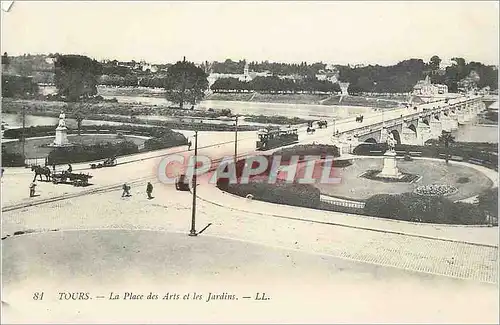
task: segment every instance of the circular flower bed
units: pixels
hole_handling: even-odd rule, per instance
[[[459,190],[455,187],[450,185],[438,184],[429,184],[431,185],[427,185],[421,186],[415,189],[415,193],[420,195],[427,196],[444,196],[452,194],[457,192]]]

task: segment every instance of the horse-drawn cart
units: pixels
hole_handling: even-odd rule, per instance
[[[117,165],[117,161],[115,157],[111,158],[109,158],[105,160],[101,163],[95,164],[96,163],[90,164],[91,169],[101,168],[106,167],[112,167]]]
[[[62,184],[60,183],[67,184],[71,184],[74,186],[87,186],[89,185],[88,180],[94,176],[86,174],[81,173],[75,174],[77,173],[71,173],[67,171],[64,171],[64,172],[52,174],[52,182],[55,184]]]

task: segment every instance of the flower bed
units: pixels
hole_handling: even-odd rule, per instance
[[[445,196],[456,193],[459,190],[455,187],[450,185],[442,184],[431,184],[422,186],[416,188],[414,192],[417,194],[424,196]]]

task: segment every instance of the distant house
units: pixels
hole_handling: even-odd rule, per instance
[[[430,96],[440,94],[444,94],[448,93],[448,88],[446,85],[440,84],[432,84],[428,75],[424,80],[421,80],[417,82],[417,83],[413,88],[413,95],[420,96]]]
[[[220,79],[229,78],[233,78],[237,79],[242,82],[248,82],[256,78],[257,77],[267,77],[273,75],[268,71],[261,72],[249,71],[249,65],[247,62],[244,68],[243,74],[238,74],[216,73],[210,73],[207,79],[208,79],[209,83],[209,87],[214,84],[216,80]]]

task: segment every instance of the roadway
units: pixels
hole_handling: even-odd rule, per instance
[[[74,170],[92,173],[94,185],[89,189],[39,182],[37,199],[27,198],[29,184],[34,174],[23,168],[7,168],[2,180],[3,208],[19,206],[2,214],[2,249],[3,299],[9,305],[3,311],[9,321],[41,322],[132,321],[165,321],[166,313],[170,322],[206,322],[211,316],[227,322],[242,322],[240,315],[254,315],[244,321],[257,322],[374,322],[466,322],[471,323],[498,322],[497,247],[448,241],[332,224],[307,219],[312,215],[302,209],[286,209],[287,218],[269,214],[240,200],[231,207],[225,207],[200,199],[197,204],[197,231],[211,224],[204,233],[194,239],[186,236],[191,220],[191,194],[177,191],[173,185],[158,184],[156,168],[161,158],[169,154],[193,154],[182,147],[119,158],[117,167],[90,170],[87,163],[74,165]],[[264,290],[274,298],[265,305],[254,302],[239,305],[229,302],[209,304],[136,303],[118,302],[60,302],[53,298],[60,290],[73,291],[89,291],[94,295],[108,295],[110,291],[162,292],[185,291],[213,292],[226,291],[241,296]],[[199,154],[217,158],[234,155],[234,133],[199,132]],[[304,126],[298,133],[302,143],[329,143],[334,128],[330,122],[328,129],[317,129],[313,135],[306,135]],[[240,132],[238,144],[240,155],[255,153],[256,132]],[[34,289],[47,291],[48,301],[36,305],[30,300]],[[336,122],[336,127],[345,132],[361,125],[348,119]],[[384,120],[414,113],[413,109],[384,112]],[[132,183],[132,197],[121,198],[120,185],[124,182]],[[381,122],[382,113],[365,114],[364,125]],[[147,180],[155,182],[154,199],[149,201],[144,193]],[[316,211],[314,218],[334,216],[338,219],[349,215]],[[465,281],[442,277],[436,274],[471,280]],[[27,205],[37,201],[44,204],[34,207]],[[244,205],[253,212],[245,211],[238,205]],[[483,228],[489,234],[497,229]],[[49,198],[59,200],[44,203]],[[467,228],[465,234],[475,231]],[[29,307],[31,312],[23,313]]]
[[[88,163],[73,164],[73,171],[88,173],[93,176],[90,182],[94,185],[90,188],[80,188],[43,182],[38,182],[37,192],[40,196],[34,199],[28,197],[28,187],[33,178],[33,172],[25,168],[6,168],[2,181],[3,185],[3,210],[8,206],[38,202],[50,198],[96,190],[102,187],[111,187],[115,189],[124,183],[143,184],[147,181],[158,179],[158,165],[163,157],[173,154],[180,154],[186,156],[194,155],[194,151],[188,152],[187,147],[183,146],[117,158],[118,166],[91,170]],[[409,115],[415,114],[413,108],[404,108],[388,111],[365,114],[363,123],[356,122],[354,118],[338,120],[334,123],[330,120],[327,128],[318,129],[312,134],[307,134],[305,125],[299,127],[299,144],[305,144],[314,142],[330,144],[334,131],[345,132],[375,124]],[[234,132],[222,132],[200,131],[198,135],[198,154],[206,156],[217,161],[224,157],[234,157]],[[254,131],[238,132],[238,156],[244,156],[254,154],[257,137]],[[439,103],[431,103],[418,106],[420,111],[437,106]],[[188,137],[192,137],[195,132],[189,131],[181,131]],[[61,166],[57,169],[66,169],[66,166]]]

